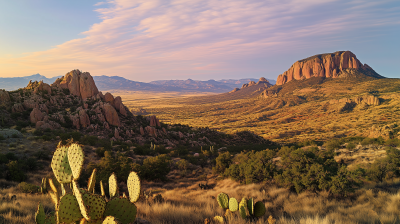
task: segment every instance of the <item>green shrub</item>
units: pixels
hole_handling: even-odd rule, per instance
[[[383,182],[385,180],[389,180],[400,176],[400,169],[399,171],[400,163],[400,150],[399,150],[395,148],[388,148],[386,151],[387,156],[385,158],[377,160],[372,164],[369,166],[366,172],[368,177],[372,180],[377,181]]]
[[[218,154],[220,155],[216,158],[216,164],[214,168],[213,166],[213,170],[215,173],[222,174],[226,171],[224,170],[230,167],[229,166],[233,163],[232,162],[231,156],[229,152],[225,152],[225,153]]]
[[[97,155],[101,158],[102,156],[103,158],[106,150],[104,147],[100,147],[95,150],[95,151]]]
[[[187,170],[188,166],[189,166],[189,162],[187,160],[183,159],[179,160],[176,164],[178,168],[178,169],[183,170]]]
[[[265,151],[253,152],[255,151],[247,152],[243,152],[237,155],[234,160],[232,164],[225,171],[225,176],[228,176],[235,180],[239,181],[246,184],[254,183],[258,183],[264,181],[272,179],[276,170],[276,166],[272,163],[272,159],[273,159],[276,153],[271,150],[263,150]]]
[[[21,165],[17,162],[19,161],[12,161],[7,164],[7,166],[8,172],[6,178],[8,180],[19,182],[26,180],[26,176],[24,172],[23,173]]]
[[[23,193],[37,193],[39,191],[39,187],[35,185],[24,182],[20,182],[22,183],[19,183],[17,187],[18,187],[19,190]]]
[[[143,162],[143,164],[140,168],[139,175],[143,178],[149,180],[160,180],[164,181],[166,180],[166,176],[170,171],[170,165],[171,161],[170,157],[164,154],[158,156],[146,158]]]
[[[351,142],[347,144],[346,147],[348,150],[352,150],[356,148],[356,145],[353,143]]]
[[[327,150],[332,150],[339,149],[340,147],[340,141],[336,139],[333,139],[328,141],[323,145],[325,146]]]

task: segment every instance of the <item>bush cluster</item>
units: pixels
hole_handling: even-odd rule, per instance
[[[4,178],[11,181],[21,182],[25,180],[26,180],[27,176],[26,177],[26,172],[30,171],[34,171],[38,169],[38,166],[35,158],[32,157],[26,158],[27,157],[19,158],[14,154],[10,152],[11,153],[4,154],[0,154],[0,178]]]

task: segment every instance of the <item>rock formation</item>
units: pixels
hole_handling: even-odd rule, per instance
[[[41,111],[37,108],[34,108],[30,114],[30,119],[31,123],[32,123],[36,124],[38,121],[42,121],[44,117],[44,116]]]
[[[91,97],[97,95],[99,92],[90,73],[86,72],[82,73],[78,70],[73,70],[62,77],[56,80],[56,82],[51,86],[58,86],[64,89],[69,89],[71,95],[72,94],[81,97],[81,99],[86,100],[86,99]]]
[[[276,84],[278,85],[282,85],[292,80],[298,80],[307,79],[313,77],[319,77],[336,78],[341,77],[342,74],[346,73],[347,69],[355,69],[363,73],[367,72],[370,76],[378,78],[383,78],[379,75],[369,66],[361,63],[352,52],[348,51],[339,51],[334,53],[316,55],[296,62],[285,72],[278,76]]]
[[[107,121],[110,125],[116,126],[120,126],[120,121],[117,112],[114,107],[109,104],[110,103],[105,103],[103,107],[105,117]]]
[[[40,81],[37,86],[37,87],[34,88],[34,92],[32,93],[36,94],[40,92],[38,91],[46,92],[47,94],[51,94],[52,90],[51,92],[51,88],[50,85],[49,85],[45,83],[42,82],[44,81]]]
[[[258,86],[267,87],[267,88],[273,85],[271,84],[270,84],[268,80],[263,77],[261,77],[257,83],[253,81],[248,82],[250,83],[245,84],[244,83],[240,89],[238,88],[233,89],[235,90],[230,91],[230,93],[236,92],[242,89],[253,86]]]
[[[150,126],[155,127],[161,127],[159,120],[157,119],[155,115],[151,116],[150,117]]]

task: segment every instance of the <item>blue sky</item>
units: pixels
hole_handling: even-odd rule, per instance
[[[63,75],[74,68],[88,71],[95,76],[101,75],[120,76],[137,81],[149,81],[161,79],[193,79],[200,80],[253,77],[258,78],[262,76],[273,79],[285,71],[296,61],[316,54],[347,50],[352,51],[362,63],[368,64],[383,76],[396,78],[400,77],[397,66],[400,62],[400,0],[365,1],[357,0],[194,0],[118,0],[103,2],[88,0],[82,1],[14,0],[0,2],[0,77],[26,76],[38,73],[47,77]]]

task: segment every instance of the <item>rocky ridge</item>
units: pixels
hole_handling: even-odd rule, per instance
[[[84,134],[96,136],[100,138],[109,138],[114,141],[118,141],[135,144],[142,144],[151,142],[171,147],[181,144],[195,146],[212,145],[217,144],[212,139],[220,138],[223,139],[226,135],[206,128],[191,130],[186,132],[172,125],[167,125],[163,124],[154,116],[134,116],[123,103],[122,99],[118,96],[114,97],[111,93],[107,93],[103,94],[96,86],[92,76],[87,72],[82,72],[78,70],[73,70],[50,85],[42,82],[31,82],[24,88],[14,91],[9,92],[1,90],[0,95],[2,105],[0,109],[2,117],[9,126],[15,125],[18,122],[28,122],[37,129],[43,129],[67,131],[73,129],[78,130]],[[232,138],[237,142],[247,141],[238,135]],[[256,136],[260,142],[264,141],[261,137]],[[225,139],[228,143],[232,137]]]
[[[296,62],[285,72],[278,76],[276,84],[278,85],[282,85],[293,80],[297,80],[308,79],[312,77],[320,77],[333,78],[346,77],[355,73],[360,73],[371,77],[378,78],[384,78],[376,73],[371,67],[366,64],[362,64],[356,57],[356,55],[349,51],[337,51],[339,52],[324,54],[316,55]]]
[[[257,83],[255,81],[251,81],[248,83],[243,84],[241,88],[236,88],[229,92],[231,93],[239,91],[252,86],[258,86],[263,88],[267,88],[272,86],[272,84],[270,84],[268,80],[263,77],[261,77]]]

